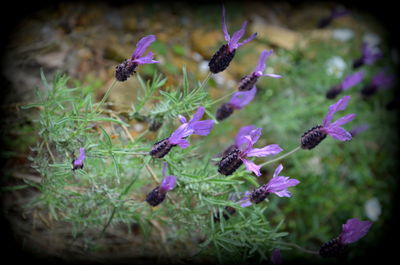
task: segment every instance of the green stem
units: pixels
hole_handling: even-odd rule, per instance
[[[260,166],[262,167],[268,164],[270,164],[280,160],[286,157],[287,157],[292,154],[299,150],[300,150],[300,146],[299,146],[294,149],[283,155],[272,160],[267,161],[259,165]]]
[[[100,107],[101,106],[102,106],[109,96],[110,93],[112,89],[115,85],[117,82],[117,81],[115,78],[113,82],[111,85],[107,90],[105,94],[100,102],[97,106],[95,110],[96,113],[97,111]]]
[[[237,92],[236,90],[232,92],[223,96],[220,98],[213,101],[210,105],[214,105],[214,104],[219,102],[223,100],[228,97],[229,97],[235,93],[236,92]]]
[[[302,251],[303,252],[315,255],[319,255],[319,252],[317,251],[309,250],[302,247],[294,243],[290,243],[279,241],[278,241],[275,243],[282,245],[294,247]]]
[[[201,84],[199,88],[198,86],[198,89],[203,89],[205,85],[209,80],[211,77],[212,73],[210,72],[209,71],[206,77]]]

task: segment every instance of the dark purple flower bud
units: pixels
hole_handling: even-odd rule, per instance
[[[383,56],[383,54],[379,49],[379,48],[370,44],[366,42],[364,42],[362,46],[362,54],[360,58],[356,59],[353,63],[353,68],[355,69],[364,65],[365,64],[370,65]]]
[[[356,218],[348,219],[346,223],[342,225],[342,233],[337,237],[327,242],[322,245],[319,252],[322,257],[336,257],[341,255],[347,249],[347,245],[356,242],[367,234],[369,230],[373,223],[369,221],[361,221]]]
[[[353,120],[356,114],[350,114],[346,115],[332,123],[331,122],[333,116],[337,111],[344,110],[346,107],[351,96],[345,96],[337,102],[329,107],[328,112],[324,118],[322,125],[316,126],[304,133],[301,138],[301,148],[310,150],[316,146],[329,135],[333,138],[342,141],[347,141],[352,139],[351,134],[340,126]]]
[[[268,76],[274,78],[281,78],[282,76],[274,74],[263,74],[264,71],[267,65],[266,62],[269,56],[273,51],[271,50],[272,51],[263,50],[260,55],[257,66],[256,67],[252,73],[242,78],[239,84],[238,89],[240,91],[247,91],[252,89],[255,85],[258,80],[259,77],[264,76]]]
[[[229,35],[225,21],[225,9],[223,5],[222,10],[222,26],[224,37],[228,44],[225,44],[214,54],[209,63],[209,67],[211,72],[215,74],[224,71],[228,67],[234,56],[237,48],[250,41],[256,37],[257,33],[255,33],[247,39],[242,42],[238,42],[244,35],[247,24],[247,22],[244,22],[240,30],[234,33],[232,37]]]
[[[150,44],[155,41],[156,38],[153,34],[148,36],[144,37],[137,43],[136,48],[131,58],[127,60],[116,66],[116,71],[115,76],[118,81],[125,81],[134,73],[137,66],[142,64],[146,64],[159,63],[158,61],[153,60],[153,53],[149,52],[146,56],[142,56],[145,51]]]
[[[78,158],[73,160],[72,163],[73,167],[72,170],[81,169],[83,169],[84,165],[83,162],[85,158],[85,150],[84,148],[80,148],[79,151],[80,153]]]
[[[187,122],[186,118],[180,115],[179,114],[179,119],[182,124],[167,138],[155,143],[152,148],[149,154],[155,158],[161,158],[165,156],[173,147],[177,145],[182,148],[186,148],[189,146],[189,142],[185,139],[192,134],[200,135],[204,136],[209,134],[212,129],[214,125],[214,121],[208,120],[199,121],[203,115],[205,110],[201,105],[198,109],[191,120]]]
[[[282,176],[278,176],[284,167],[280,164],[276,169],[271,180],[267,184],[263,185],[256,189],[251,192],[247,191],[244,196],[240,201],[242,207],[247,207],[253,204],[257,204],[265,200],[267,196],[271,193],[273,193],[280,197],[291,197],[291,193],[288,190],[289,187],[296,186],[301,182],[296,179],[292,179],[288,177]]]
[[[217,110],[216,117],[218,121],[224,120],[232,114],[234,110],[238,110],[242,109],[245,105],[249,104],[253,99],[254,98],[257,91],[256,87],[254,86],[251,90],[247,91],[241,91],[234,93],[232,97],[229,102],[224,104]]]
[[[154,189],[146,196],[146,200],[145,201],[149,203],[153,207],[158,205],[162,202],[163,202],[166,196],[166,193],[171,190],[176,186],[176,177],[174,176],[166,176],[166,170],[167,164],[165,161],[163,166],[162,173],[162,174],[164,178],[160,185]]]
[[[238,134],[235,139],[235,144],[236,148],[232,150],[229,154],[222,158],[218,165],[218,172],[224,175],[230,175],[234,172],[244,163],[248,171],[254,172],[257,176],[261,176],[260,170],[260,166],[258,166],[253,162],[245,158],[248,157],[263,157],[276,154],[282,151],[278,144],[273,144],[266,146],[262,148],[252,148],[259,138],[261,134],[261,128],[254,129],[254,126],[246,126],[241,128]]]

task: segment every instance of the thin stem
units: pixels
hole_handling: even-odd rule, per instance
[[[97,112],[97,111],[100,107],[100,106],[104,104],[104,103],[107,99],[112,89],[115,85],[117,82],[117,81],[115,78],[113,82],[111,85],[107,90],[105,94],[100,102],[96,107],[95,112]]]
[[[212,73],[210,72],[209,71],[206,77],[201,84],[199,88],[198,86],[198,89],[203,89],[205,85],[209,80],[211,77]]]
[[[272,160],[267,161],[259,165],[262,167],[268,164],[270,164],[280,160],[294,153],[300,149],[300,146],[299,146],[294,149],[283,155]]]
[[[319,255],[319,252],[318,251],[310,250],[304,248],[294,243],[292,243],[284,242],[280,241],[275,242],[281,245],[291,246],[296,248],[302,251],[303,252],[315,255]]]
[[[225,95],[220,98],[213,101],[210,105],[214,105],[214,104],[219,102],[232,95],[238,91],[235,90],[230,93]]]

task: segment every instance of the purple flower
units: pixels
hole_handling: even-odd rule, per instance
[[[229,65],[235,54],[236,49],[255,38],[257,34],[256,32],[247,39],[242,42],[239,42],[243,36],[247,25],[247,21],[243,22],[241,29],[233,34],[232,37],[229,35],[225,21],[225,9],[223,5],[222,10],[222,28],[225,40],[227,41],[227,44],[224,44],[214,55],[211,59],[209,63],[210,71],[215,74],[220,72],[226,69]]]
[[[235,140],[236,147],[218,163],[218,172],[224,175],[231,175],[238,168],[244,163],[248,171],[254,172],[257,176],[261,176],[260,170],[260,166],[249,160],[245,157],[263,157],[277,154],[283,150],[277,144],[273,144],[266,146],[262,148],[252,148],[259,138],[261,134],[261,128],[257,128],[249,131],[250,126],[246,126],[239,131],[238,135]]]
[[[351,87],[356,85],[362,81],[364,77],[364,72],[360,71],[358,72],[357,72],[347,76],[339,85],[333,87],[327,92],[326,96],[328,99],[332,99],[336,97],[339,93],[348,89]]]
[[[391,74],[387,74],[385,70],[382,70],[382,71],[375,75],[373,77],[370,83],[362,88],[361,93],[364,97],[368,97],[374,94],[380,89],[387,89],[393,86],[395,82],[395,76]]]
[[[291,179],[288,177],[282,176],[278,176],[284,167],[280,164],[276,169],[273,175],[273,177],[268,183],[263,185],[256,189],[251,192],[246,192],[244,197],[240,201],[242,207],[248,207],[254,203],[256,204],[264,201],[267,196],[271,193],[273,193],[280,197],[291,197],[291,193],[288,190],[289,187],[296,186],[301,182],[296,179]]]
[[[241,91],[246,91],[252,89],[258,80],[259,77],[264,76],[268,76],[274,78],[281,78],[282,76],[274,74],[263,74],[264,71],[266,67],[266,62],[269,56],[273,51],[274,50],[272,50],[268,52],[267,50],[263,50],[260,56],[257,66],[252,73],[242,78],[238,86],[238,90]]]
[[[274,249],[272,253],[271,260],[272,264],[277,265],[283,264],[282,263],[282,256],[280,250],[281,249]]]
[[[84,148],[80,148],[79,151],[80,153],[78,158],[73,160],[72,162],[73,166],[72,170],[81,169],[83,169],[84,165],[83,162],[85,158],[85,150]]]
[[[166,170],[167,164],[165,161],[163,167],[162,171],[163,179],[160,185],[154,189],[146,196],[146,200],[145,201],[149,203],[152,206],[156,206],[162,202],[163,202],[166,196],[166,193],[171,190],[176,186],[176,177],[174,176],[166,176]]]
[[[179,115],[179,119],[182,124],[167,138],[160,141],[154,144],[152,149],[150,152],[150,156],[157,158],[162,158],[170,151],[172,147],[177,146],[177,145],[182,148],[186,148],[189,146],[189,142],[185,139],[192,134],[200,135],[204,136],[209,134],[212,129],[214,125],[214,121],[208,120],[199,121],[202,117],[205,111],[204,107],[200,106],[197,110],[192,119],[188,123],[185,116]]]
[[[228,103],[226,103],[220,106],[216,113],[216,117],[218,121],[221,121],[227,118],[232,114],[234,110],[238,110],[242,109],[245,105],[249,104],[253,99],[254,98],[257,91],[256,86],[252,86],[254,87],[251,90],[247,91],[243,91],[235,92]]]
[[[330,15],[326,17],[321,19],[318,23],[317,27],[320,28],[324,28],[328,26],[333,20],[339,17],[344,16],[350,14],[350,11],[348,10],[342,9],[342,10],[335,8],[333,10],[332,8]]]
[[[136,50],[133,53],[131,58],[118,65],[116,68],[116,72],[115,76],[118,81],[125,81],[128,77],[134,73],[137,66],[139,65],[146,64],[159,63],[159,61],[153,60],[153,53],[151,52],[144,56],[142,56],[145,51],[150,44],[155,41],[156,37],[154,35],[149,35],[140,39],[136,46]]]
[[[319,254],[323,257],[331,257],[340,255],[347,249],[347,245],[356,242],[367,234],[369,230],[373,223],[369,221],[361,221],[356,218],[351,219],[347,220],[346,224],[342,224],[342,230],[341,234],[337,237],[323,244],[319,250]]]
[[[322,125],[316,126],[304,133],[301,139],[301,148],[306,149],[311,149],[318,145],[321,141],[325,139],[328,134],[333,138],[337,140],[343,141],[347,141],[353,139],[350,133],[340,126],[345,124],[353,120],[356,115],[354,114],[348,114],[331,123],[334,114],[338,111],[345,110],[349,100],[350,100],[350,96],[344,96],[334,104],[330,105],[327,113],[323,120]]]
[[[360,58],[356,59],[353,63],[353,68],[357,68],[365,64],[370,65],[374,63],[375,61],[383,56],[383,54],[379,49],[379,48],[370,44],[366,42],[365,41],[362,45],[362,54]]]

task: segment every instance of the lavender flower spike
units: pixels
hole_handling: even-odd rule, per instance
[[[232,37],[229,35],[225,21],[225,9],[223,5],[222,10],[222,28],[225,40],[227,41],[227,44],[222,45],[218,51],[214,54],[209,63],[209,67],[211,72],[215,74],[224,71],[229,65],[233,58],[235,54],[236,49],[255,38],[257,34],[256,32],[247,39],[242,42],[238,42],[244,35],[247,24],[247,22],[243,22],[241,29],[233,34]]]
[[[257,82],[259,77],[264,76],[268,76],[274,78],[281,78],[282,76],[274,74],[263,74],[264,71],[266,67],[266,62],[270,54],[272,54],[273,50],[268,51],[264,50],[260,55],[257,66],[252,73],[242,78],[238,86],[238,90],[241,91],[246,91],[252,89],[252,88],[256,83]]]
[[[278,249],[274,249],[271,256],[271,261],[273,265],[281,265],[282,263],[282,256],[280,250],[281,249],[276,248]]]
[[[261,175],[260,171],[260,167],[253,162],[245,158],[248,157],[263,157],[277,154],[283,150],[277,144],[273,144],[266,146],[262,148],[252,148],[259,138],[261,134],[261,128],[257,128],[252,130],[246,134],[242,134],[235,140],[236,147],[231,149],[230,153],[223,157],[218,164],[218,172],[224,175],[230,175],[240,167],[244,163],[247,170],[252,172],[259,176]]]
[[[385,70],[382,70],[377,74],[373,76],[372,81],[361,90],[361,94],[365,97],[367,97],[371,96],[381,89],[387,89],[393,86],[395,82],[395,76],[390,74],[387,74]]]
[[[301,182],[296,179],[291,179],[288,177],[282,176],[278,176],[284,167],[280,164],[276,169],[274,173],[273,177],[268,183],[263,185],[256,189],[251,192],[246,192],[244,197],[240,201],[242,207],[247,207],[253,204],[253,203],[257,204],[265,200],[267,196],[271,193],[273,193],[280,197],[291,197],[291,193],[288,190],[289,187],[296,186]]]
[[[353,68],[355,69],[365,64],[370,65],[383,56],[383,53],[377,47],[371,46],[371,44],[364,42],[362,45],[362,54],[360,58],[356,59],[353,63]]]
[[[302,135],[301,140],[301,149],[311,149],[318,145],[321,141],[325,139],[328,134],[333,138],[337,140],[343,141],[347,141],[353,139],[350,133],[340,126],[347,123],[351,121],[355,118],[356,114],[348,114],[331,123],[334,114],[338,111],[344,110],[346,107],[351,96],[344,96],[334,104],[329,107],[328,112],[324,118],[322,124],[314,127],[309,130]]]
[[[159,186],[154,189],[146,196],[146,200],[145,201],[149,203],[152,206],[156,206],[163,202],[166,196],[166,193],[171,190],[176,186],[176,177],[174,176],[166,176],[166,170],[167,164],[165,161],[163,166],[162,173],[162,174],[164,178]]]
[[[117,66],[115,76],[118,81],[125,81],[134,73],[137,66],[142,64],[146,64],[159,63],[159,61],[153,60],[153,53],[151,52],[144,56],[142,56],[145,51],[150,44],[155,41],[156,37],[154,35],[150,35],[140,39],[136,46],[136,49],[129,60],[126,60]]]
[[[167,138],[155,143],[152,149],[149,154],[153,157],[157,158],[161,158],[165,156],[172,148],[178,145],[179,147],[184,148],[189,147],[189,142],[185,139],[192,134],[200,135],[204,136],[209,134],[212,129],[214,125],[214,121],[208,120],[199,121],[203,115],[205,110],[201,105],[197,110],[192,119],[188,123],[184,116],[179,115],[179,119],[182,124]]]
[[[72,163],[73,167],[72,170],[81,169],[83,169],[84,165],[83,162],[86,156],[85,155],[85,150],[84,148],[80,148],[79,151],[80,153],[78,158],[73,160]]]
[[[326,97],[329,99],[333,99],[334,98],[340,93],[343,91],[347,90],[351,87],[355,86],[356,85],[362,81],[364,77],[364,72],[360,71],[353,74],[349,75],[338,85],[333,87],[326,93]]]
[[[341,234],[337,237],[323,244],[319,250],[319,254],[323,257],[331,257],[340,255],[347,249],[347,245],[356,242],[367,234],[373,223],[369,221],[361,221],[356,218],[348,219],[346,223],[342,225],[342,230]]]
[[[234,93],[229,102],[224,104],[220,106],[216,113],[216,117],[218,121],[221,121],[227,118],[232,114],[234,110],[238,110],[242,109],[245,105],[249,104],[253,99],[254,98],[257,91],[256,86],[252,86],[254,87],[251,90],[247,91],[241,91]]]

